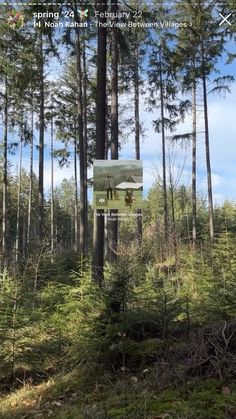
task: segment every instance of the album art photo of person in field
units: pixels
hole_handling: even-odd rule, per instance
[[[143,178],[143,170],[141,161],[129,160],[108,161],[100,160],[95,160],[94,164],[93,185],[94,183],[93,194],[93,204],[94,208],[114,209],[125,210],[136,210],[142,208]]]

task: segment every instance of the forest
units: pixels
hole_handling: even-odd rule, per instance
[[[236,207],[234,154],[235,116],[236,0],[215,1],[211,0],[119,0],[32,2],[23,2],[0,1],[0,330],[0,418],[19,418],[94,419],[104,418],[165,419],[236,419]],[[126,210],[97,208],[93,199],[95,161],[128,161],[143,169],[143,195],[141,208],[132,204],[131,196]],[[112,176],[103,169],[99,185],[108,182],[107,199],[122,196],[112,186]],[[131,179],[141,185],[140,168]]]

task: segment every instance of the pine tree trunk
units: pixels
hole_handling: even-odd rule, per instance
[[[134,54],[134,88],[135,122],[135,156],[136,160],[140,160],[140,126],[139,105],[139,52],[138,43],[137,43]],[[139,245],[141,245],[142,241],[142,213],[141,209],[137,209],[137,221],[136,232]]]
[[[97,64],[97,76],[96,99],[96,146],[95,155],[96,159],[104,159],[105,157],[106,120],[106,69],[107,29],[104,27],[99,27],[98,30]],[[103,278],[104,250],[104,210],[95,210],[94,215],[93,249],[92,275],[94,280],[98,282],[101,287]],[[100,13],[105,13],[107,6],[106,0],[104,0],[96,5]],[[105,19],[99,16],[99,22],[104,23]]]
[[[75,198],[75,202],[74,221],[74,249],[76,255],[78,251],[78,185],[77,166],[77,138],[75,138],[74,143],[74,180]]]
[[[28,204],[28,208],[27,227],[27,238],[26,243],[27,253],[29,253],[31,236],[31,231],[32,203],[33,180],[33,149],[34,143],[33,145],[34,121],[34,114],[32,110],[31,119],[31,134],[30,153],[30,180],[29,185]]]
[[[160,70],[159,74],[160,80],[160,94],[161,116],[161,124],[162,146],[162,159],[163,181],[163,201],[164,223],[164,227],[165,243],[166,251],[168,248],[168,212],[167,195],[166,174],[166,154],[165,133],[164,112],[164,92],[163,87],[162,66],[162,52],[160,48]]]
[[[23,140],[21,137],[20,142],[20,148],[19,165],[18,184],[17,204],[17,211],[16,234],[15,253],[15,260],[17,264],[19,257],[19,246],[20,230],[20,226],[21,206],[21,190],[22,166],[22,152],[23,144]]]
[[[105,261],[109,260],[109,251],[108,234],[108,224],[109,210],[105,210],[104,213],[104,259]]]
[[[54,227],[54,154],[54,129],[53,118],[52,116],[51,127],[51,204],[50,209],[51,215],[50,222],[51,236],[50,234],[51,244],[51,261],[52,265],[54,262],[55,246]]]
[[[13,299],[13,304],[12,323],[12,329],[11,348],[11,377],[13,380],[14,376],[15,365],[16,351],[16,334],[17,327],[16,329],[17,317],[17,287]]]
[[[38,205],[38,215],[39,237],[39,241],[41,241],[43,237],[43,229],[44,207],[44,131],[45,127],[44,114],[44,100],[45,102],[44,93],[44,65],[43,42],[43,35],[41,30],[40,33],[40,100],[40,105],[39,128],[39,177],[38,182],[39,182]]]
[[[2,218],[2,244],[3,262],[3,266],[7,266],[8,262],[8,204],[8,82],[6,76],[5,81],[5,86],[4,109],[4,124],[3,147],[3,201],[2,206],[3,204],[2,213],[3,211]]]
[[[87,150],[88,146],[87,121],[87,74],[86,53],[86,46],[85,39],[83,39],[83,106],[84,116],[83,114],[84,120],[84,171],[85,193],[85,221],[84,219],[85,227],[85,253],[87,256],[88,250],[88,196],[87,175]]]
[[[71,251],[75,250],[74,247],[75,247],[74,244],[75,243],[74,238],[74,227],[75,225],[74,220],[74,216],[72,213],[70,220],[70,247]],[[57,237],[55,237],[55,238],[57,242]]]
[[[203,90],[204,112],[205,135],[205,143],[206,161],[207,173],[208,195],[209,218],[209,223],[210,237],[212,241],[214,237],[214,223],[213,202],[212,187],[211,170],[210,153],[209,136],[208,113],[208,108],[207,93],[206,82],[205,59],[205,57],[204,48],[202,44],[202,72]]]
[[[78,103],[77,107],[78,129],[79,144],[80,160],[79,159],[80,167],[80,228],[79,232],[80,244],[80,255],[83,260],[86,254],[85,247],[85,233],[86,235],[85,226],[86,222],[85,221],[86,216],[85,211],[86,211],[85,204],[85,193],[86,189],[85,178],[85,172],[84,143],[84,139],[83,116],[83,100],[82,81],[81,58],[81,46],[80,31],[77,29],[76,53],[77,73],[77,93]]]
[[[111,31],[111,160],[118,160],[118,49],[117,28],[113,27]],[[110,212],[108,227],[108,236],[109,244],[108,248],[109,252],[109,258],[110,262],[114,262],[116,260],[117,256],[118,230],[118,210],[113,208]],[[111,12],[116,13],[117,11],[117,0],[111,0]]]
[[[22,222],[22,257],[25,258],[26,254],[26,232],[27,234],[26,225],[26,221],[27,221],[25,217],[23,217]]]
[[[196,225],[197,221],[196,220],[196,142],[197,138],[196,125],[196,82],[194,79],[192,87],[192,130],[193,128],[192,137],[192,239],[193,249],[195,249],[196,245],[197,236]]]
[[[134,92],[135,112],[135,154],[136,160],[140,160],[140,126],[139,105],[139,53],[138,46],[136,46],[134,60],[135,58],[134,69]]]
[[[171,210],[173,230],[173,242],[174,248],[175,266],[179,265],[178,264],[178,248],[177,237],[176,218],[175,214],[174,195],[174,184],[171,171],[171,163],[169,166],[169,180],[170,186],[169,188],[170,192]]]

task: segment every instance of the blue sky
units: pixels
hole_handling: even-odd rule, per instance
[[[227,94],[226,98],[219,96],[209,96],[209,122],[212,174],[213,190],[215,203],[220,203],[225,199],[236,200],[236,169],[235,158],[236,146],[235,142],[236,124],[236,85],[233,85],[231,94]],[[141,113],[141,118],[146,130],[146,138],[142,141],[141,150],[141,154],[144,164],[144,183],[146,187],[150,187],[161,172],[161,135],[155,132],[152,126],[152,119],[157,117],[158,111],[152,113],[148,113],[143,110]],[[182,182],[190,186],[191,182],[191,143],[188,147],[182,147],[175,146],[174,153],[176,155],[176,173],[182,170]],[[204,134],[198,134],[197,153],[197,174],[198,190],[206,194],[206,174],[205,159]],[[179,125],[178,131],[183,133],[191,131],[191,115],[186,117],[184,124]],[[130,141],[124,147],[121,157],[129,156],[130,158],[134,157],[133,143]],[[198,131],[203,131],[204,127],[203,112],[200,112],[198,119]],[[183,159],[185,164],[183,169]]]
[[[214,201],[216,204],[221,202],[225,199],[236,200],[236,166],[235,162],[236,148],[235,136],[236,132],[236,82],[231,89],[231,94],[228,94],[224,97],[217,95],[209,95],[209,121],[212,174]],[[141,140],[141,157],[143,161],[144,169],[144,187],[145,193],[151,187],[161,172],[161,136],[153,130],[152,120],[158,117],[158,109],[151,113],[145,110],[144,98],[141,98],[140,105],[141,105],[140,118],[144,126],[145,132],[145,138]],[[182,169],[182,176],[180,182],[190,186],[191,182],[191,145],[182,148],[176,146],[174,152],[177,156],[176,161],[176,173]],[[206,194],[206,175],[204,141],[204,133],[198,135],[197,158],[197,174],[198,190]],[[63,178],[71,178],[73,174],[72,156],[70,166],[60,169],[56,161],[54,164],[55,176],[55,184],[59,185]],[[131,136],[128,141],[124,144],[120,153],[120,159],[134,159],[134,140]],[[48,189],[50,185],[50,166],[49,139],[46,134],[45,161],[45,188]],[[189,132],[191,129],[191,115],[187,115],[184,123],[180,125],[177,132]],[[29,149],[25,148],[24,153],[23,164],[27,171],[29,167]],[[203,131],[203,112],[200,111],[198,121],[198,131]],[[10,156],[15,172],[18,158],[17,154],[14,156]],[[34,166],[36,174],[38,170],[37,152],[35,149],[34,158]],[[120,97],[120,102],[128,100],[132,102],[132,96],[124,97]],[[231,75],[233,70],[236,78],[236,72],[233,66],[231,66]],[[88,175],[92,176],[91,168]],[[55,145],[60,147],[60,142]],[[185,162],[184,169],[183,166],[183,159]],[[132,115],[132,104],[130,116]]]
[[[232,87],[232,92],[225,97],[215,95],[209,96],[209,121],[212,175],[214,202],[218,204],[227,199],[236,201],[236,166],[235,162],[236,148],[235,138],[236,130],[236,83]],[[149,114],[145,109],[144,100],[141,99],[141,120],[145,129],[145,138],[141,140],[141,157],[143,161],[144,171],[144,189],[146,193],[153,184],[162,170],[161,165],[161,136],[153,130],[152,120],[157,117],[159,110]],[[181,147],[175,146],[174,150],[167,146],[167,151],[169,155],[169,148],[175,156],[174,171],[177,177],[180,171],[182,171],[182,175],[179,182],[191,186],[191,143],[189,146]],[[206,174],[204,140],[204,133],[198,134],[197,157],[197,174],[198,190],[206,195]],[[55,177],[55,184],[59,185],[63,178],[71,178],[73,175],[73,158],[71,157],[69,166],[61,169],[56,162],[54,163]],[[124,144],[120,153],[120,159],[134,159],[134,141],[132,137]],[[45,148],[45,188],[48,189],[50,185],[50,164],[49,143]],[[187,132],[191,130],[191,115],[187,115],[184,123],[179,125],[178,132]],[[26,169],[29,168],[29,150],[25,148],[24,155],[24,165]],[[203,131],[203,113],[201,110],[198,120],[198,131]],[[38,169],[37,152],[35,151],[35,158],[34,165],[36,174]],[[17,156],[11,156],[12,162],[17,163]],[[121,97],[119,101],[125,101],[126,97]],[[50,142],[46,135],[46,143]],[[88,175],[92,176],[91,168]],[[127,97],[129,101],[133,98]],[[59,142],[56,146],[60,146]]]

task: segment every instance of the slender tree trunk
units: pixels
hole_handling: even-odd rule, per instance
[[[75,202],[74,221],[74,250],[77,255],[78,249],[78,185],[77,166],[77,138],[75,138],[74,143],[74,180],[75,198]]]
[[[43,35],[41,30],[40,32],[40,100],[39,133],[39,178],[38,183],[39,181],[38,205],[38,212],[39,234],[39,241],[41,241],[43,237],[43,229],[44,207],[44,130],[45,126],[44,115],[44,104],[45,100],[44,95],[44,65],[43,42]]]
[[[27,221],[26,217],[23,217],[22,222],[22,256],[25,257],[26,253],[26,235],[27,231],[26,226],[27,228],[26,221]]]
[[[4,124],[3,147],[3,199],[2,229],[2,244],[3,262],[3,266],[7,266],[8,260],[8,202],[8,146],[8,82],[6,76],[5,81],[5,87],[4,110]]]
[[[118,160],[118,37],[117,28],[113,27],[111,31],[111,159]],[[110,213],[108,225],[109,255],[109,260],[112,262],[116,260],[117,256],[118,230],[118,209],[111,209]],[[117,6],[117,0],[111,0],[111,12],[116,13],[118,9]],[[115,22],[118,20],[116,18]]]
[[[33,151],[34,143],[33,145],[34,125],[34,114],[32,110],[31,119],[31,134],[30,153],[30,176],[29,187],[28,202],[28,206],[27,235],[26,245],[27,249],[27,253],[29,253],[31,236],[31,226],[32,206],[32,201],[33,181]]]
[[[109,260],[109,251],[108,234],[108,224],[109,210],[105,210],[104,213],[104,259],[105,261]]]
[[[97,77],[96,100],[96,146],[95,155],[96,159],[104,159],[105,157],[106,120],[106,67],[107,31],[106,27],[99,27],[98,30],[97,64]],[[104,249],[104,210],[95,210],[94,215],[93,249],[93,256],[92,271],[93,279],[98,282],[101,287],[103,279]],[[97,8],[100,13],[105,13],[107,6],[106,0],[98,1]],[[100,14],[99,19],[99,23],[105,23],[106,19],[101,17]]]
[[[207,91],[206,82],[205,59],[205,57],[204,48],[202,44],[202,72],[203,90],[204,112],[205,135],[205,141],[206,161],[207,173],[208,195],[209,218],[210,237],[212,241],[214,237],[214,224],[213,201],[212,187],[211,170],[210,153],[209,136],[208,113]]]
[[[134,88],[135,122],[135,156],[136,160],[140,160],[140,117],[139,112],[140,114],[139,107],[139,54],[138,41],[134,52]],[[137,237],[139,245],[141,245],[142,241],[142,213],[141,209],[137,209],[137,225],[136,227]]]
[[[164,218],[164,226],[165,244],[167,250],[168,248],[168,212],[167,195],[166,174],[166,154],[165,133],[164,111],[164,91],[163,87],[162,66],[162,52],[160,48],[160,68],[159,72],[160,84],[160,88],[161,120],[161,124],[162,146],[162,159],[163,181],[163,198],[164,204],[163,202]]]
[[[15,253],[15,261],[18,262],[19,256],[19,244],[20,230],[20,226],[21,206],[21,190],[22,184],[21,186],[22,172],[22,154],[23,144],[23,140],[21,137],[20,142],[20,148],[19,165],[18,184],[17,204],[17,211],[16,234]]]
[[[54,127],[53,118],[52,116],[51,125],[51,206],[50,210],[51,214],[50,224],[51,232],[51,262],[53,265],[54,261],[55,247],[54,226]]]
[[[85,231],[85,253],[87,256],[88,248],[88,197],[87,176],[87,153],[88,145],[87,124],[87,74],[86,53],[86,43],[84,38],[83,41],[83,95],[84,127],[84,171],[85,193],[85,197],[84,195],[85,204],[84,202],[85,208],[85,218],[84,222],[85,226],[84,225]]]
[[[86,255],[85,245],[86,239],[85,220],[86,216],[85,211],[86,211],[85,204],[85,194],[86,189],[85,176],[85,168],[84,147],[84,143],[83,110],[83,101],[82,80],[81,57],[81,46],[80,31],[77,29],[76,53],[77,73],[77,89],[78,105],[77,109],[78,127],[79,144],[80,160],[79,159],[80,167],[80,229],[79,233],[80,241],[80,253],[82,260]]]
[[[70,247],[73,252],[74,248],[74,227],[75,223],[74,222],[74,217],[72,213],[70,220]]]
[[[16,338],[16,332],[17,314],[17,288],[13,299],[13,304],[12,323],[12,330],[11,349],[11,374],[12,380],[14,377],[15,362]]]
[[[196,124],[196,82],[194,79],[192,87],[192,131],[193,129],[192,136],[192,239],[193,249],[197,248],[196,247],[197,234],[196,227],[196,143],[197,139]]]
[[[170,191],[171,209],[172,216],[173,232],[173,242],[174,248],[175,266],[179,265],[178,264],[178,248],[177,237],[176,218],[175,214],[174,195],[174,184],[171,171],[171,164],[169,164],[169,173]]]
[[[111,33],[111,159],[118,160],[118,47],[117,28],[113,26]],[[117,0],[111,0],[111,9],[113,13],[117,13]]]
[[[140,160],[140,125],[139,104],[139,53],[138,46],[137,44],[135,51],[135,55],[134,60],[135,58],[134,69],[134,92],[135,112],[135,154],[136,160]]]

